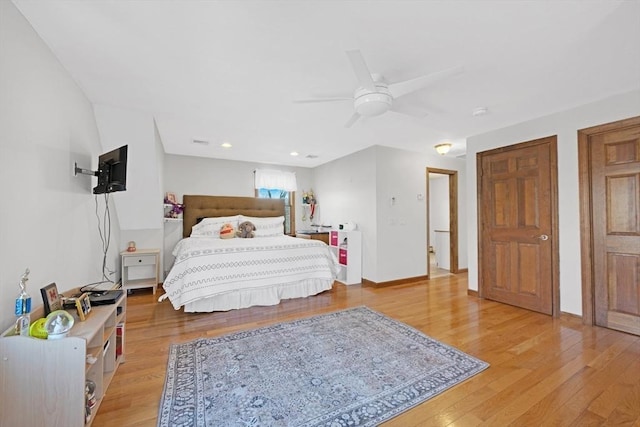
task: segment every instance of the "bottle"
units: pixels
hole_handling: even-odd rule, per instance
[[[31,298],[26,291],[26,282],[28,281],[29,269],[27,268],[21,278],[19,286],[20,286],[20,293],[16,299],[15,304],[15,313],[17,317],[16,323],[15,325],[16,335],[29,336],[30,316],[31,302]]]

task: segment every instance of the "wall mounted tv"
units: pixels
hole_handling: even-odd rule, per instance
[[[97,186],[93,188],[93,194],[101,194],[127,190],[126,189],[127,161],[127,157],[128,145],[123,146],[99,156],[98,163],[98,170],[94,173],[98,178],[98,182]]]

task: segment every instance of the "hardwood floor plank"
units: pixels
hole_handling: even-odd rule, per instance
[[[126,363],[122,364],[113,379],[94,422],[93,427],[116,426],[155,426],[160,399],[163,390],[169,346],[173,343],[181,343],[204,337],[212,337],[363,305],[407,324],[438,340],[462,350],[491,364],[487,370],[385,423],[387,427],[432,426],[537,426],[541,425],[568,426],[640,425],[640,337],[598,327],[584,326],[576,316],[562,315],[559,319],[467,295],[466,273],[382,288],[336,285],[332,290],[310,298],[283,301],[277,306],[252,308],[227,312],[189,314],[174,310],[169,302],[158,303],[149,290],[136,291],[128,300],[126,343]]]
[[[601,369],[597,370],[595,374],[590,376],[578,392],[568,399],[563,407],[556,410],[548,419],[541,423],[541,425],[569,425],[565,423],[570,420],[576,422],[584,417],[591,402],[607,388],[617,382],[621,381],[620,374],[626,370],[639,356],[630,352],[623,352],[609,363]],[[636,408],[640,405],[640,401],[638,401],[632,406]],[[591,413],[590,418],[596,415]],[[560,422],[564,424],[557,424]]]

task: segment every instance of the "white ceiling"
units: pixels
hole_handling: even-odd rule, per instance
[[[464,153],[466,137],[601,99],[613,94],[640,89],[640,1],[491,1],[286,1],[12,0],[93,103],[149,112],[155,119],[167,153],[312,167],[376,144],[425,152],[446,139],[454,142],[453,156]],[[325,96],[350,96],[359,84],[344,51],[359,49],[371,71],[394,83],[456,66],[464,67],[463,73],[396,100],[397,105],[429,112],[423,119],[390,112],[343,127],[354,111],[351,101],[298,105],[292,100]],[[472,110],[483,105],[490,114],[473,117]],[[193,138],[211,141],[207,146],[192,144]],[[224,140],[234,145],[230,150],[219,147]],[[291,158],[291,150],[301,154]]]

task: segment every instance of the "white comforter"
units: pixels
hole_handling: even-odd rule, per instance
[[[226,239],[203,237],[192,237],[183,239],[176,246],[172,254],[176,257],[173,267],[162,284],[167,296],[176,310],[185,305],[185,311],[211,311],[211,309],[200,309],[187,310],[188,307],[202,307],[201,300],[205,301],[207,307],[220,307],[208,303],[218,297],[225,299],[231,294],[241,292],[244,300],[252,300],[251,304],[242,302],[241,306],[258,305],[269,305],[277,302],[261,302],[264,295],[279,294],[269,300],[311,295],[331,288],[339,267],[336,257],[328,246],[320,241],[283,236],[243,239],[238,238]],[[230,306],[221,309],[241,308],[239,306]]]

